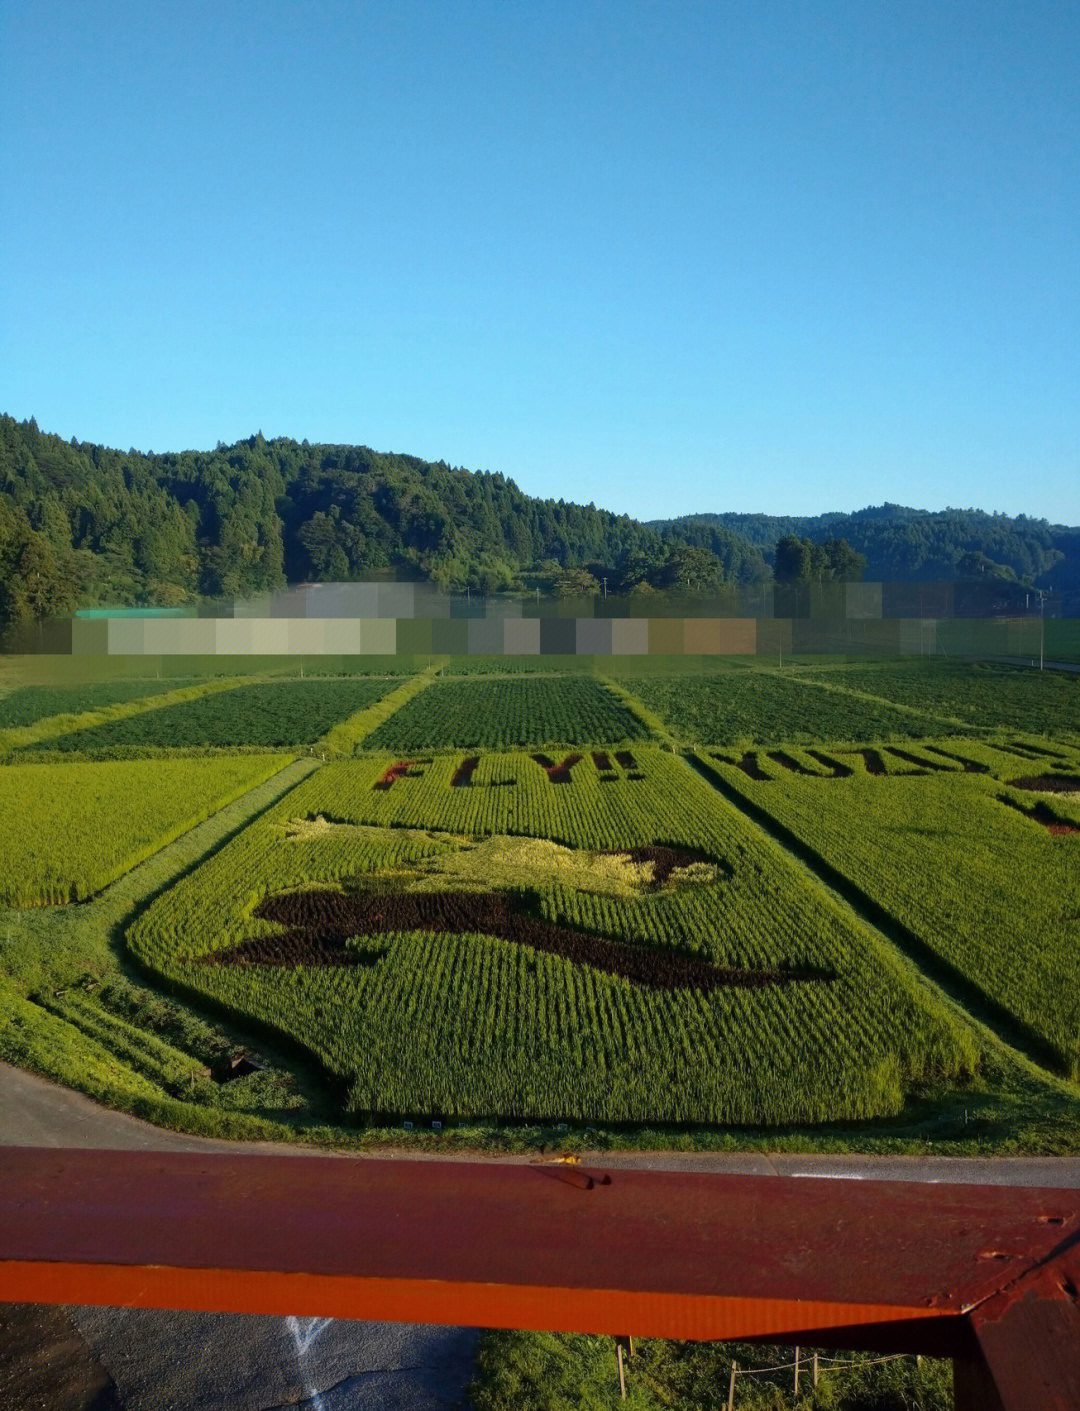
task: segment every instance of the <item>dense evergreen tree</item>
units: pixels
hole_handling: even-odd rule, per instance
[[[928,512],[889,503],[848,514],[830,513],[810,518],[743,514],[709,514],[653,523],[663,533],[699,541],[707,533],[731,532],[773,559],[780,541],[792,535],[819,544],[840,537],[866,559],[865,577],[873,581],[933,582],[970,579],[1012,581],[1075,594],[1080,588],[1080,528],[1056,525],[1023,515],[1012,517],[970,509]]]
[[[447,588],[489,593],[517,586],[544,562],[554,565],[553,589],[576,594],[607,577],[612,591],[685,582],[698,589],[766,574],[762,556],[729,532],[695,545],[599,508],[526,497],[510,479],[360,447],[316,445],[256,435],[235,445],[178,454],[123,452],[43,434],[36,424],[2,416],[0,420],[0,561],[5,569],[0,614],[6,622],[100,600],[175,602],[197,594],[249,595],[298,581],[356,579],[376,569],[403,565]]]
[[[786,535],[777,542],[774,557],[774,576],[778,583],[803,583],[833,581],[854,582],[862,578],[866,565],[865,557],[857,552],[843,538],[834,538],[821,543],[794,535]]]
[[[590,593],[606,578],[609,593],[714,592],[722,585],[766,581],[776,557],[778,578],[794,573],[793,581],[857,578],[861,555],[869,579],[1007,581],[1073,591],[1080,587],[1080,529],[968,510],[929,514],[894,505],[808,519],[737,515],[705,515],[649,525],[594,507],[526,497],[510,479],[355,446],[312,445],[257,435],[214,451],[165,454],[127,452],[47,435],[35,423],[0,415],[0,622],[11,622],[99,601],[177,603],[201,594],[250,595],[300,581],[357,579],[377,569],[405,567],[447,589],[489,593],[521,586],[525,578],[569,594]],[[787,566],[778,542],[791,537],[810,546]]]

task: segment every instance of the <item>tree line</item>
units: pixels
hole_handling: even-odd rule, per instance
[[[0,415],[0,620],[10,622],[102,601],[177,604],[201,595],[251,595],[295,582],[356,580],[382,568],[410,569],[440,587],[488,593],[537,585],[561,594],[597,592],[605,578],[610,592],[640,593],[764,580],[769,572],[762,553],[733,533],[717,534],[707,552],[629,518],[594,507],[526,496],[509,478],[367,449],[254,437],[209,452],[141,453],[64,439],[41,431],[35,422]]]
[[[1074,594],[1080,589],[1080,529],[1022,515],[1012,517],[969,508],[933,512],[888,503],[847,514],[831,513],[809,517],[775,516],[728,513],[702,515],[652,523],[664,534],[707,545],[712,532],[735,533],[759,549],[769,562],[776,564],[780,543],[794,538],[820,546],[841,538],[865,560],[864,576],[872,581],[934,582],[961,581],[1021,585]]]
[[[57,614],[97,602],[177,605],[202,596],[249,596],[297,582],[356,580],[386,568],[412,572],[444,589],[487,593],[536,587],[563,596],[710,593],[731,585],[874,578],[952,578],[969,574],[1037,582],[1070,558],[1080,563],[1080,530],[1052,530],[1041,521],[1010,521],[968,510],[935,517],[886,506],[885,511],[807,520],[715,515],[648,524],[595,507],[526,496],[510,478],[357,446],[312,444],[259,435],[205,452],[160,453],[119,450],[44,433],[35,423],[0,414],[0,624]]]

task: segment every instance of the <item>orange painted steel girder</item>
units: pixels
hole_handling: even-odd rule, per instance
[[[958,1406],[1080,1409],[1080,1192],[1009,1187],[732,1176],[484,1162],[277,1155],[75,1151],[7,1148],[0,1187],[0,1296],[9,1301],[106,1304],[708,1339],[739,1339],[936,1353],[957,1358]],[[1040,1364],[1051,1382],[1036,1391]]]

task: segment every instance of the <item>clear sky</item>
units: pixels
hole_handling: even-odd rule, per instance
[[[862,0],[858,3],[773,0],[542,0],[355,0],[339,3],[6,0],[0,25],[0,154],[3,176],[0,319],[0,409],[68,437],[154,451],[209,447],[254,433],[356,443],[507,473],[527,492],[594,502],[646,518],[712,509],[808,513],[889,501],[970,506],[1080,521],[1080,8],[1064,0]]]

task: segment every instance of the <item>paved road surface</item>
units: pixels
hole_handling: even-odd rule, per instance
[[[881,1179],[1080,1188],[1080,1157],[990,1157],[886,1156],[736,1152],[731,1153],[626,1151],[597,1153],[590,1164],[617,1169],[688,1170],[726,1174],[833,1177],[839,1179]],[[186,1150],[312,1154],[316,1149],[287,1144],[217,1141],[163,1130],[133,1117],[102,1107],[83,1095],[0,1062],[0,1144],[144,1150]],[[420,1160],[491,1160],[529,1161],[531,1156],[446,1155],[399,1152],[394,1154]]]
[[[477,1334],[471,1330],[343,1321],[156,1312],[148,1310],[15,1308],[0,1312],[0,1404],[12,1411],[45,1411],[63,1405],[82,1411],[284,1411],[285,1406],[317,1411],[440,1411],[459,1405],[473,1368]],[[884,1157],[747,1153],[622,1152],[597,1155],[594,1164],[615,1168],[684,1169],[793,1178],[886,1179],[1080,1187],[1080,1158],[1004,1158]],[[214,1141],[161,1130],[24,1071],[0,1064],[0,1144],[143,1150],[277,1151],[299,1154],[297,1146]],[[418,1154],[416,1159],[491,1160],[491,1156],[446,1158]]]

